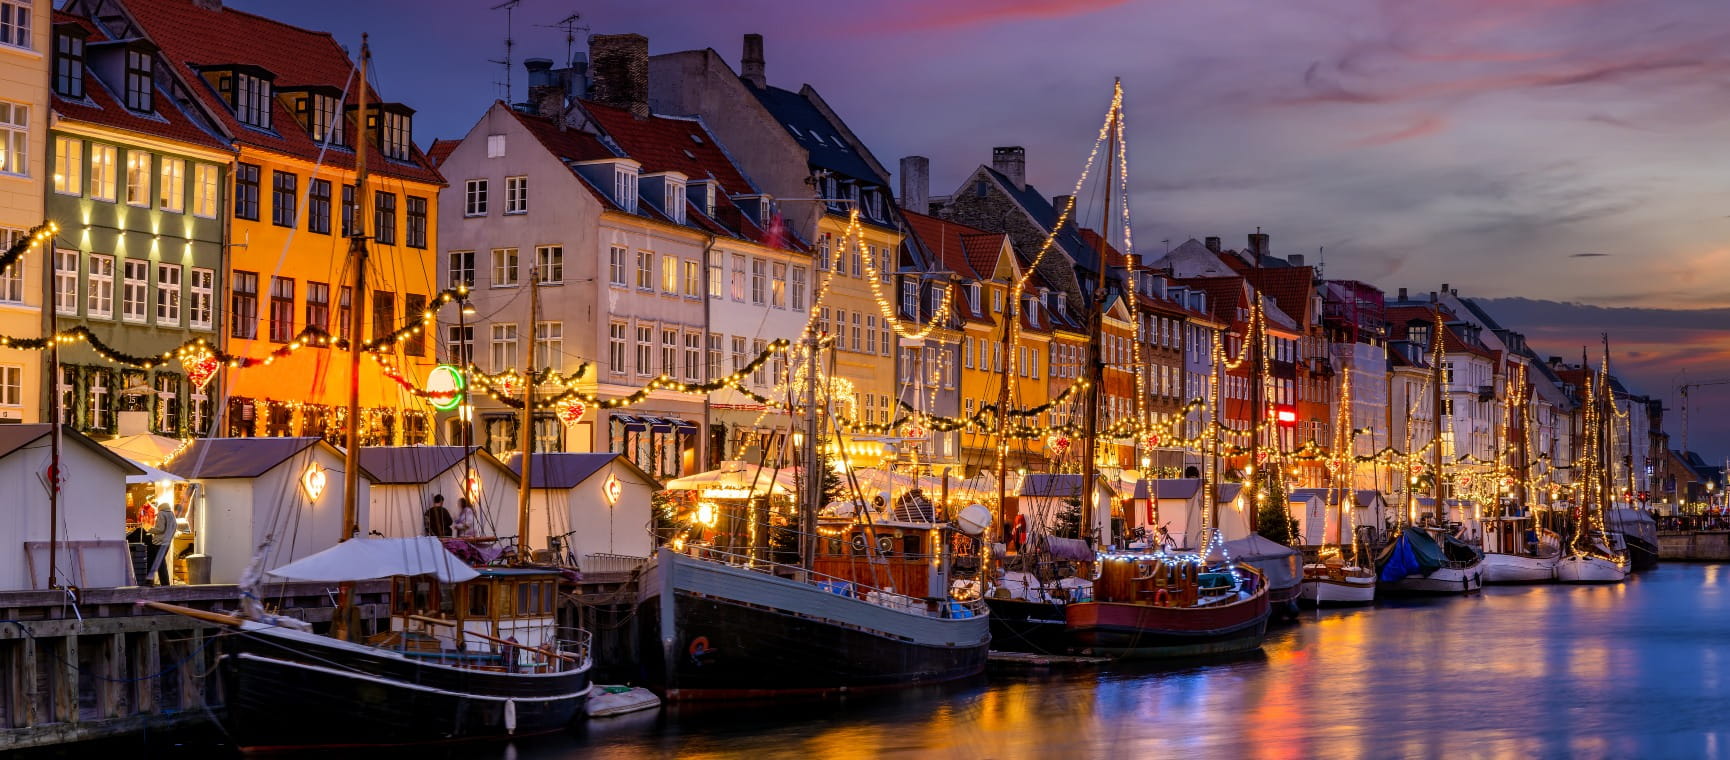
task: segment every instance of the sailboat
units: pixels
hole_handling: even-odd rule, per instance
[[[592,664],[586,631],[558,626],[556,614],[560,573],[549,568],[468,567],[435,538],[358,538],[359,390],[363,320],[353,319],[348,340],[350,367],[341,541],[333,547],[265,572],[262,567],[270,541],[261,546],[243,578],[239,615],[220,614],[149,601],[148,606],[220,624],[230,629],[220,661],[228,713],[224,729],[244,749],[401,745],[543,733],[562,729],[581,713],[592,688],[588,677]],[[330,634],[314,633],[306,622],[266,613],[259,589],[266,575],[279,579],[339,584],[340,592]],[[355,184],[360,205],[350,243],[356,313],[365,313],[367,150],[357,150]],[[390,579],[389,625],[371,637],[361,634],[355,599],[357,582]],[[371,53],[362,36],[359,113],[367,113],[366,69]]]
[[[1344,504],[1352,495],[1352,433],[1351,372],[1349,368],[1342,374],[1339,417],[1336,423],[1334,454],[1331,462],[1335,484],[1331,494],[1336,513],[1334,540],[1321,548],[1317,562],[1306,564],[1303,569],[1303,585],[1299,598],[1305,604],[1318,607],[1363,605],[1373,603],[1375,597],[1376,575],[1374,571],[1361,565],[1355,532],[1347,529],[1349,511]],[[1348,533],[1354,535],[1354,539],[1348,546],[1344,540]]]
[[[1523,584],[1552,582],[1556,577],[1556,567],[1561,555],[1559,534],[1538,525],[1535,516],[1528,511],[1525,515],[1501,513],[1486,522],[1483,535],[1484,563],[1484,583],[1489,584]],[[1526,474],[1529,458],[1527,432],[1530,428],[1529,399],[1524,370],[1522,365],[1513,385],[1510,414],[1518,414],[1522,420],[1517,449],[1520,461],[1513,503],[1517,505],[1526,503]]]
[[[1557,563],[1557,580],[1564,583],[1585,584],[1621,583],[1629,572],[1628,558],[1613,541],[1617,536],[1605,529],[1605,514],[1611,491],[1610,456],[1607,441],[1613,413],[1608,367],[1608,342],[1605,338],[1605,357],[1595,378],[1583,357],[1582,367],[1585,375],[1584,432],[1585,445],[1581,461],[1576,463],[1576,470],[1584,473],[1584,495],[1576,503],[1573,518],[1573,534],[1567,552]]]
[[[1432,328],[1431,373],[1429,380],[1432,392],[1433,427],[1430,445],[1431,453],[1432,500],[1436,508],[1436,525],[1406,524],[1377,558],[1379,585],[1383,595],[1417,594],[1422,595],[1445,595],[1469,593],[1481,589],[1483,581],[1483,553],[1479,548],[1469,545],[1444,528],[1446,501],[1443,496],[1442,431],[1445,407],[1442,368],[1444,323],[1437,305]]]

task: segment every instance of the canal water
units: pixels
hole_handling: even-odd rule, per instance
[[[564,735],[412,756],[548,760],[659,757],[724,758],[1159,758],[1436,758],[1495,757],[1730,758],[1730,566],[1669,564],[1615,587],[1498,587],[1464,598],[1392,602],[1362,610],[1305,612],[1297,622],[1272,631],[1262,653],[1230,661],[1178,667],[1124,666],[1076,670],[994,672],[985,680],[887,695],[798,704],[733,704],[593,721]],[[395,754],[368,752],[373,760]]]

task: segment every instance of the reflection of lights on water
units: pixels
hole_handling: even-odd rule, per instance
[[[1706,566],[1706,573],[1704,581],[1702,585],[1708,587],[1713,587],[1718,586],[1720,566],[1715,564]]]

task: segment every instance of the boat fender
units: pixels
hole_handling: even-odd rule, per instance
[[[1163,587],[1159,587],[1155,592],[1153,601],[1155,605],[1163,607],[1170,606],[1170,595],[1168,590]]]
[[[517,717],[516,704],[514,699],[507,699],[504,708],[504,724],[508,734],[514,734],[517,724]]]

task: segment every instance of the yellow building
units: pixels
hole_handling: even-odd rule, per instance
[[[25,23],[0,25],[0,134],[0,244],[8,245],[44,220],[44,195],[49,102],[50,3],[45,0],[5,0],[6,19],[22,17]],[[0,335],[28,338],[40,336],[46,326],[43,309],[45,248],[38,247],[25,252],[22,258],[0,271]],[[45,369],[44,352],[0,349],[0,422],[38,422],[45,418],[47,395],[42,392]]]
[[[360,78],[342,45],[328,34],[299,29],[241,11],[181,0],[121,0],[136,35],[157,44],[174,69],[180,94],[197,102],[236,147],[228,204],[230,253],[223,283],[227,352],[256,359],[287,350],[269,366],[222,371],[228,402],[220,434],[238,435],[334,435],[340,430],[350,379],[347,353],[330,347],[295,348],[297,336],[310,329],[346,336],[351,310],[350,217],[360,208],[369,249],[362,326],[368,339],[391,333],[427,313],[436,295],[436,216],[443,179],[411,139],[413,109],[369,93],[365,116],[358,113]],[[437,340],[430,329],[399,343],[386,360],[364,359],[360,372],[364,445],[424,442],[430,435],[430,409],[384,371],[391,362],[415,386],[435,362]],[[356,148],[367,151],[368,185],[355,197]]]
[[[833,377],[846,381],[837,387],[851,387],[854,403],[840,412],[857,424],[884,425],[898,418],[895,365],[896,337],[892,320],[895,261],[902,240],[899,231],[868,221],[852,222],[853,216],[833,211],[823,214],[818,223],[818,286],[821,297],[816,304],[819,331],[834,336]],[[854,430],[837,442],[845,448],[846,461],[854,467],[874,467],[892,453],[878,434]]]

